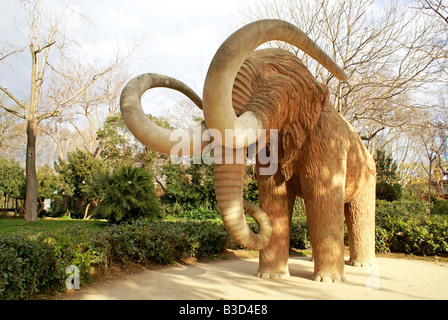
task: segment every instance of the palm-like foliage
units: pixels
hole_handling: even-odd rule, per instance
[[[111,223],[119,223],[133,219],[144,217],[154,219],[158,217],[159,209],[159,200],[157,196],[152,175],[144,169],[140,168],[134,168],[131,166],[126,166],[119,169],[106,172],[93,177],[90,187],[90,193],[98,199],[98,204],[93,211],[93,215],[98,218],[106,219]]]

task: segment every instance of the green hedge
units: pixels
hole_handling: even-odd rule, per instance
[[[290,247],[291,248],[302,250],[311,249],[311,245],[308,231],[307,222],[305,217],[293,217],[291,224]]]
[[[170,263],[178,259],[189,257],[199,258],[211,254],[223,252],[230,237],[220,222],[208,221],[201,222],[197,221],[171,222],[164,221],[152,223],[145,221],[139,221],[125,225],[112,226],[107,229],[100,235],[105,238],[101,241],[107,244],[107,256],[114,258],[118,258],[124,262],[129,261],[141,263],[148,261],[164,264]]]
[[[44,231],[37,234],[22,232],[0,236],[0,299],[28,299],[35,293],[43,292],[49,288],[54,291],[65,291],[65,280],[69,277],[65,273],[66,268],[71,265],[77,266],[80,271],[80,281],[81,285],[91,280],[91,272],[94,267],[107,269],[116,261],[142,263],[151,261],[162,264],[167,264],[184,257],[193,257],[197,258],[224,251],[230,237],[220,222],[207,221],[167,222],[163,221],[152,223],[145,221],[137,221],[133,223],[107,227],[101,230],[88,230],[74,227],[52,232]]]
[[[80,269],[82,284],[90,279],[90,273],[92,266],[101,260],[101,252],[97,250],[87,232],[76,229],[68,229],[63,233],[54,234],[46,233],[33,234],[24,232],[0,237],[0,299],[24,299],[35,293],[40,292],[48,288],[59,292],[65,288],[66,266],[75,265]]]
[[[420,255],[443,255],[448,254],[448,220],[444,217],[428,215],[428,208],[425,202],[408,200],[391,202],[383,201],[377,201],[376,220],[376,252],[393,252]]]
[[[426,202],[417,200],[402,200],[389,202],[382,200],[378,200],[376,206],[376,236],[375,249],[377,253],[390,252],[429,256],[438,255],[448,255],[448,215],[439,216],[429,215],[428,207]],[[310,244],[306,220],[301,214],[299,217],[293,217],[291,228],[291,234],[290,247],[298,249],[310,249]],[[345,238],[346,245],[348,245],[348,237],[346,233]]]
[[[79,227],[71,227],[57,231],[44,231],[37,233],[19,232],[0,235],[0,299],[28,299],[35,293],[42,292],[49,288],[54,291],[65,291],[66,268],[71,265],[77,266],[80,270],[81,285],[91,280],[91,272],[94,267],[108,269],[115,261],[141,263],[150,261],[166,265],[180,258],[193,257],[197,258],[222,252],[228,247],[230,237],[225,230],[221,221],[168,221],[150,222],[143,219],[131,223],[106,227],[102,229],[83,229]],[[437,255],[448,254],[448,223],[446,218],[435,216],[429,216],[425,202],[400,200],[394,202],[378,201],[376,220],[376,252],[397,252],[422,255]],[[309,249],[310,245],[306,220],[302,214],[292,219],[290,248]],[[256,232],[257,226],[251,221],[250,225]]]
[[[448,215],[448,200],[438,198],[434,198],[433,197],[432,202],[431,214],[436,215]]]
[[[25,298],[31,293],[38,292],[40,288],[54,285],[57,281],[58,274],[55,270],[56,257],[55,252],[49,244],[41,241],[39,239],[27,237],[23,235],[15,235],[10,237],[0,239],[0,298],[7,299]]]

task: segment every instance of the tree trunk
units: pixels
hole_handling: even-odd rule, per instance
[[[84,220],[88,219],[88,215],[87,217],[89,211],[90,205],[91,207],[91,202],[90,202],[85,209],[85,213],[83,219]]]
[[[434,162],[430,159],[429,165],[429,169],[428,188],[428,192],[427,197],[428,195],[428,203],[429,215],[431,215],[431,186],[432,168],[432,162]]]
[[[37,186],[36,163],[36,142],[37,124],[34,119],[27,120],[27,142],[26,165],[26,196],[25,203],[26,213],[25,218],[27,222],[34,222],[38,221],[37,216]]]

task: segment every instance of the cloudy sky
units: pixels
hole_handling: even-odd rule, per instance
[[[127,0],[71,0],[69,7],[89,17],[91,23],[69,11],[65,15],[65,32],[69,38],[76,40],[81,44],[80,48],[73,46],[74,51],[91,62],[106,63],[112,61],[118,51],[123,54],[137,42],[143,38],[141,44],[127,62],[132,76],[148,72],[162,73],[176,78],[186,83],[198,93],[202,94],[202,88],[208,66],[220,44],[232,33],[243,25],[244,18],[241,12],[245,4],[256,0],[228,0],[224,1],[208,0]],[[9,50],[8,43],[22,48],[28,45],[28,11],[20,0],[2,0],[0,15],[0,49]],[[21,54],[7,59],[8,64],[0,63],[0,85],[6,87],[17,96],[24,99],[29,95],[29,81],[31,65],[29,52],[26,48]],[[59,16],[67,2],[60,0],[43,0],[46,15]],[[156,89],[155,102],[169,105],[184,98],[179,94],[174,96],[165,89]]]

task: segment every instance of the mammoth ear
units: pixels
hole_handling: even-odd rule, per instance
[[[289,123],[284,125],[281,130],[281,138],[282,156],[279,161],[282,174],[287,182],[290,179],[293,173],[293,167],[294,161],[299,153],[302,145],[307,136],[307,134],[299,122],[295,122],[293,123]]]
[[[303,81],[299,87],[303,92],[298,92],[299,100],[295,119],[290,119],[292,121],[283,125],[281,129],[281,134],[283,155],[280,160],[281,171],[286,181],[290,179],[293,173],[293,160],[297,158],[302,146],[311,130],[315,127],[325,106],[328,102],[329,96],[329,89],[324,85],[319,83],[310,75],[311,79],[307,82]]]
[[[308,133],[313,130],[319,119],[324,108],[328,102],[329,98],[329,91],[327,86],[318,82],[314,77],[309,74],[308,82],[303,83],[302,92],[299,92],[299,110],[298,119],[304,130]]]
[[[232,92],[232,102],[234,111],[236,116],[240,116],[244,107],[249,101],[253,91],[252,84],[252,79],[254,75],[252,69],[245,62],[241,67],[234,81]]]

